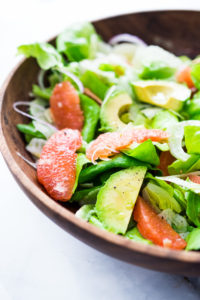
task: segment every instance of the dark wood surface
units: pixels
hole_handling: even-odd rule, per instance
[[[1,123],[0,146],[4,157],[13,175],[19,184],[28,196],[35,204],[40,209],[57,224],[77,238],[100,251],[124,261],[144,267],[156,270],[191,276],[200,276],[200,252],[173,251],[154,246],[143,245],[101,230],[75,217],[73,207],[68,204],[62,205],[51,199],[37,182],[35,170],[25,163],[16,153],[17,151],[23,154],[27,158],[31,159],[30,155],[25,151],[25,144],[22,136],[16,129],[16,124],[20,122],[26,122],[25,118],[15,112],[12,108],[13,103],[18,100],[28,100],[28,94],[32,86],[36,81],[38,71],[38,67],[33,59],[27,59],[18,65],[11,73],[8,77],[3,86],[0,93],[0,111]],[[106,41],[116,34],[128,32],[139,36],[150,44],[157,44],[173,52],[178,55],[186,54],[192,57],[200,53],[200,12],[188,11],[160,11],[156,12],[139,13],[119,16],[97,21],[94,24],[98,32]]]

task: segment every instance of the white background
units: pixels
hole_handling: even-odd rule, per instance
[[[197,279],[186,279],[182,277],[160,273],[139,268],[116,260],[106,256],[92,249],[75,239],[58,227],[39,211],[22,192],[15,182],[7,168],[0,153],[0,279],[0,300],[80,300],[94,300],[108,299],[123,300],[136,299],[140,300],[151,299],[155,300],[178,299],[198,300],[200,290]],[[174,1],[143,1],[125,0],[121,1],[107,0],[78,0],[37,0],[33,1],[23,0],[0,0],[0,36],[1,40],[0,55],[0,84],[4,80],[7,74],[18,59],[15,55],[17,46],[25,43],[45,40],[62,30],[69,24],[77,21],[88,20],[121,13],[144,10],[172,8],[187,9],[200,9],[200,1]]]

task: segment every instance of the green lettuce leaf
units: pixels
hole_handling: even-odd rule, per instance
[[[28,134],[30,136],[43,139],[46,139],[46,136],[41,132],[36,129],[32,122],[28,124],[17,124],[17,129],[21,132],[25,134]]]
[[[176,126],[176,125],[178,122],[178,118],[171,112],[167,110],[162,110],[156,114],[152,120],[151,126],[152,128],[161,129],[166,129],[166,130],[171,126]]]
[[[43,89],[38,86],[39,85],[34,84],[32,87],[32,93],[37,97],[47,100],[49,100],[51,96],[53,88],[49,87],[50,88],[45,88]]]
[[[137,227],[134,228],[128,231],[125,235],[125,237],[133,241],[140,242],[145,244],[152,245],[153,243],[151,241],[144,238],[142,236],[138,230]]]
[[[102,223],[99,220],[96,213],[94,204],[85,204],[77,211],[75,215],[79,218],[80,218],[90,223],[99,228],[104,229],[104,227]]]
[[[200,98],[195,98],[191,100],[189,100],[187,101],[184,107],[184,112],[187,112],[190,117],[195,115],[200,114]]]
[[[192,65],[191,74],[192,80],[194,83],[196,88],[199,89],[200,89],[200,64],[194,64]]]
[[[144,198],[149,200],[153,207],[154,207],[157,209],[164,210],[169,208],[173,210],[178,213],[180,213],[182,209],[178,202],[176,200],[168,191],[157,185],[151,182],[149,182],[145,188],[144,188],[142,193]]]
[[[101,229],[105,229],[103,225],[99,219],[98,219],[97,215],[91,215],[89,219],[89,223],[90,223],[97,227]]]
[[[173,175],[171,176],[166,176],[160,177],[156,176],[156,179],[162,180],[168,182],[170,182],[178,186],[181,186],[182,188],[190,190],[194,192],[195,193],[199,194],[200,192],[200,184],[195,183],[189,180],[185,180],[180,178],[175,175],[173,177]]]
[[[183,188],[179,187],[175,186],[177,187],[174,187],[174,192],[173,196],[180,205],[182,209],[182,210],[186,210],[187,203],[185,197],[185,190]]]
[[[86,221],[89,221],[90,217],[97,212],[95,212],[95,208],[94,204],[87,204],[85,205],[84,205],[77,211],[75,215],[76,215],[76,217],[80,218]]]
[[[186,192],[185,195],[187,202],[187,204],[186,213],[190,221],[198,227],[200,227],[200,195],[197,194],[190,191],[188,192]]]
[[[46,140],[37,138],[32,138],[26,147],[26,150],[30,152],[34,156],[39,158],[43,148],[46,142]]]
[[[177,160],[172,163],[172,164],[168,166],[168,171],[170,175],[181,174],[187,173],[200,169],[200,156],[198,155],[193,154],[185,161]]]
[[[140,144],[135,143],[130,146],[130,149],[122,151],[127,155],[133,157],[141,161],[143,161],[149,163],[153,165],[158,166],[160,162],[159,157],[157,153],[156,149],[151,140],[150,139]]]
[[[89,204],[95,204],[97,199],[97,195],[100,190],[102,186],[94,186],[96,187],[86,188],[81,190],[75,191],[75,192],[70,200],[70,202],[79,202],[80,205]]]
[[[176,126],[172,126],[168,129],[169,135],[169,139],[168,139],[170,151],[173,156],[177,159],[184,161],[186,161],[189,159],[190,155],[186,153],[183,149],[183,148],[184,128],[188,126],[195,126],[200,127],[200,121],[196,120],[186,120],[188,121],[183,121],[176,124]]]
[[[37,61],[39,65],[42,69],[47,70],[54,67],[58,67],[63,65],[63,61],[62,57],[52,45],[47,43],[34,43],[36,44],[32,44],[22,45],[18,47],[18,54],[22,54],[26,56],[27,57],[34,57]]]
[[[151,62],[150,62],[145,65],[144,66],[142,71],[139,75],[140,78],[143,79],[165,79],[170,77],[174,74],[176,69],[171,67],[166,63],[162,61],[153,61]]]
[[[63,52],[67,56],[70,61],[79,61],[88,58],[94,58],[95,55],[98,47],[98,43],[100,39],[91,23],[79,23],[79,24],[72,25],[74,26],[67,28],[63,33],[59,34],[56,40],[56,45],[59,52]]]
[[[161,151],[169,151],[169,147],[168,143],[164,143],[154,142],[153,143],[156,147],[157,148]]]
[[[44,124],[38,121],[33,120],[32,122],[36,131],[39,132],[40,132],[44,135],[46,139],[49,139],[52,134],[55,133],[56,129],[47,125]]]
[[[109,86],[105,84],[95,72],[88,70],[81,76],[81,80],[84,86],[85,87],[89,89],[96,95],[101,99],[103,100],[104,99],[107,92],[109,88]]]
[[[173,196],[174,192],[174,188],[170,185],[164,181],[159,179],[155,177],[150,173],[146,173],[145,179],[147,179],[149,183],[150,180],[154,182],[157,185],[161,187],[165,190],[172,196]]]
[[[198,228],[196,228],[192,230],[188,235],[186,239],[187,243],[186,249],[184,250],[200,250],[200,229]]]
[[[76,165],[76,177],[74,186],[72,191],[74,194],[75,189],[76,190],[78,183],[79,176],[82,169],[85,163],[86,164],[90,161],[86,158],[85,154],[81,153],[80,152],[77,156]]]
[[[184,129],[185,139],[185,143],[187,150],[189,154],[200,154],[200,126],[185,126]]]

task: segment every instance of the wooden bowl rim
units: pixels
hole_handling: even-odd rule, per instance
[[[51,198],[31,181],[21,169],[18,164],[15,160],[7,144],[6,139],[4,135],[2,125],[3,113],[2,109],[5,93],[10,81],[14,77],[15,73],[18,69],[27,59],[21,59],[11,71],[8,75],[3,84],[0,90],[0,149],[3,156],[9,168],[15,177],[24,188],[29,191],[32,196],[39,201],[50,211],[59,215],[64,219],[85,231],[102,239],[117,246],[125,247],[126,248],[142,254],[146,254],[155,257],[169,259],[176,261],[180,261],[190,263],[200,262],[200,253],[196,252],[188,251],[190,252],[184,251],[172,250],[153,245],[147,245],[140,243],[132,241],[123,237],[103,230],[83,220],[78,218],[70,211],[66,208],[62,206]],[[157,12],[195,12],[195,10],[158,10]],[[150,11],[140,11],[132,14],[134,14],[155,12],[154,10]],[[121,15],[111,16],[110,18],[113,18]],[[122,14],[121,16],[129,15],[130,13],[126,14]],[[105,20],[109,18],[108,16]],[[98,21],[95,20],[91,22]],[[53,38],[49,40],[53,40]]]

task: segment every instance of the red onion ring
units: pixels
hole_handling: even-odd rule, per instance
[[[123,34],[116,35],[109,40],[109,44],[111,44],[113,46],[121,42],[126,42],[135,44],[143,46],[147,46],[147,45],[143,40],[136,36],[131,34],[125,33]]]

